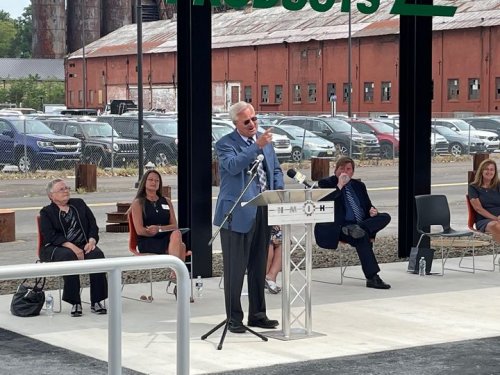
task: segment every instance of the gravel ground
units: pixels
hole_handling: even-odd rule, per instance
[[[374,250],[379,263],[406,262],[408,258],[398,258],[397,243],[397,237],[393,236],[379,236],[375,243]],[[335,267],[339,265],[339,251],[335,250],[327,250],[314,245],[312,257],[313,261],[313,268],[324,268]],[[149,270],[139,270],[137,271],[124,271],[123,278],[125,284],[142,283],[149,282]],[[348,245],[340,245],[340,250],[344,252],[344,264],[355,265],[359,265],[359,260],[356,253],[353,248]],[[5,280],[0,282],[0,294],[12,294],[16,290],[19,280]],[[222,273],[222,257],[220,253],[213,253],[213,276],[218,278]],[[167,278],[165,269],[153,269],[153,281],[165,281]],[[476,248],[476,255],[487,255],[492,253],[492,245]],[[47,278],[46,289],[58,289],[58,278]],[[464,249],[458,248],[450,249],[449,257],[459,257]],[[88,286],[88,275],[81,275],[82,286]],[[298,251],[292,255],[292,259],[299,259],[304,256]],[[435,251],[434,259],[440,259],[441,255],[440,251]]]

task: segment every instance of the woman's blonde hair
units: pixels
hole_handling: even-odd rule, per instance
[[[493,189],[497,188],[498,184],[498,171],[497,167],[496,162],[491,159],[487,159],[483,161],[482,161],[477,170],[472,185],[479,187],[483,186],[483,173],[486,168],[490,165],[494,165],[495,169],[495,173],[490,183],[489,188],[493,188]]]

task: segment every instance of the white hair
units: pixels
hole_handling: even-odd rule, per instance
[[[240,101],[230,106],[229,111],[229,116],[235,125],[238,119],[238,114],[240,114],[240,113],[248,108],[254,108],[251,104],[244,101]]]

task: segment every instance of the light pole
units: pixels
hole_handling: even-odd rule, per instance
[[[82,65],[83,73],[82,71],[83,81],[83,108],[85,109],[87,108],[86,91],[87,93],[86,70],[86,58],[85,45],[86,41],[85,34],[85,1],[81,1],[82,23]]]
[[[352,116],[352,109],[351,105],[352,105],[351,99],[352,89],[352,74],[351,70],[352,56],[352,47],[351,28],[352,16],[351,5],[351,1],[349,0],[348,24],[348,92],[347,96],[348,106],[348,117],[351,118]]]
[[[136,11],[137,33],[137,71],[138,79],[137,77],[138,103],[138,144],[139,150],[138,173],[137,187],[144,173],[144,167],[143,162],[144,162],[143,122],[143,89],[142,64],[143,60],[142,45],[142,4],[141,0],[136,0]]]

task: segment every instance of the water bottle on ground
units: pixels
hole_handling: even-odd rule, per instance
[[[420,261],[419,262],[419,275],[421,276],[425,276],[426,274],[426,261],[424,257],[421,257]]]
[[[52,317],[54,313],[54,301],[53,297],[50,293],[46,296],[45,303],[45,307],[47,316]]]
[[[196,280],[195,286],[196,292],[196,296],[197,298],[201,298],[203,294],[203,281],[201,277],[202,276],[198,276]]]

